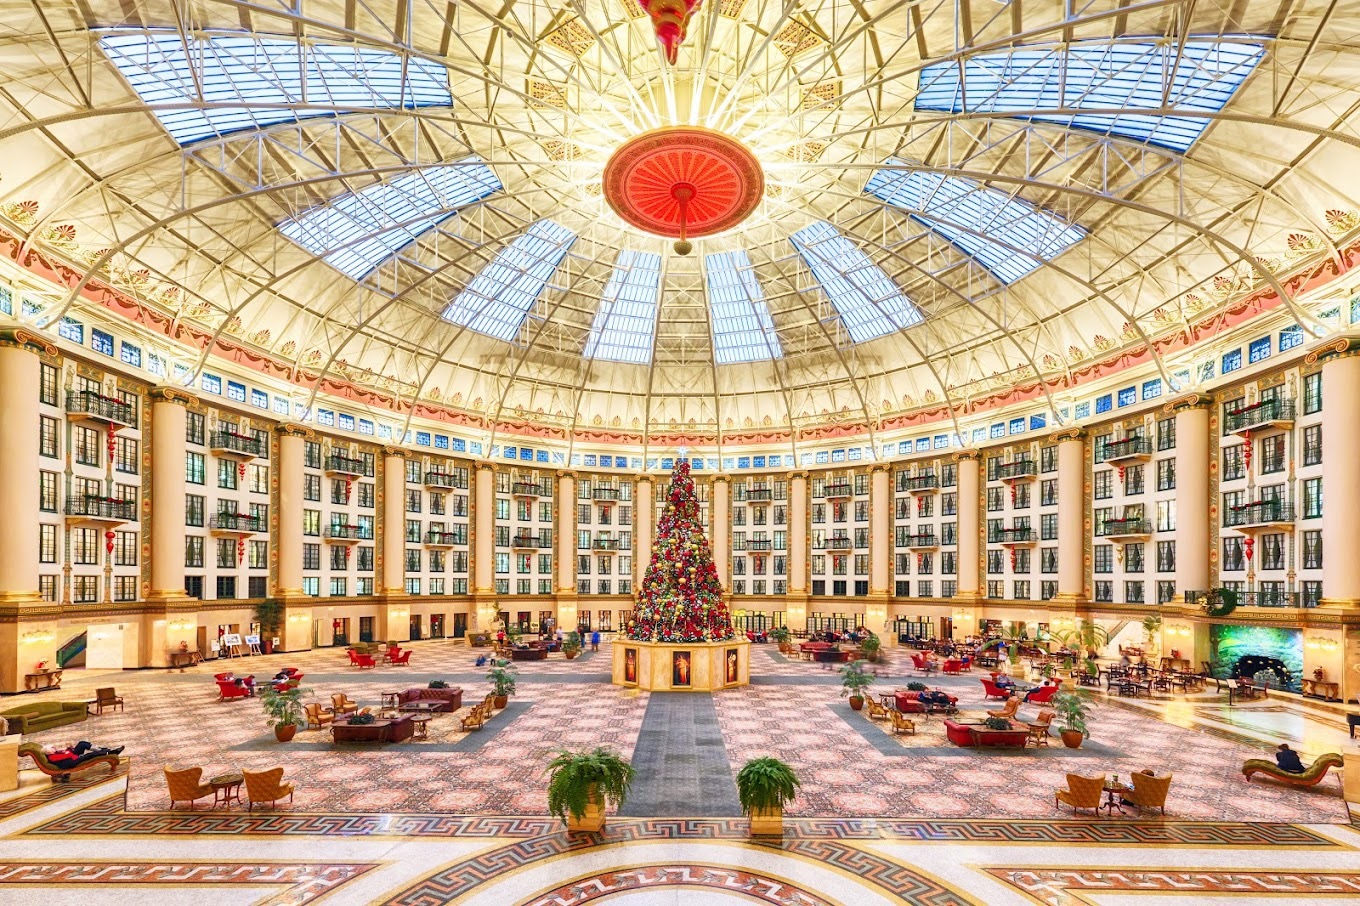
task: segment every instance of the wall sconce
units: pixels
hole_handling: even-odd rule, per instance
[[[1339,646],[1335,640],[1327,637],[1320,637],[1314,636],[1305,639],[1305,647],[1317,651],[1325,652],[1329,653],[1337,651]]]
[[[184,632],[190,630],[195,625],[185,620],[177,620],[169,622],[168,629],[173,632]]]
[[[306,622],[308,618],[308,615],[304,613],[290,613],[287,618],[287,622],[292,623],[299,623]]]
[[[54,641],[55,637],[54,633],[47,631],[30,631],[21,638],[24,643],[44,643]]]
[[[1191,627],[1187,625],[1174,625],[1166,627],[1165,631],[1169,635],[1174,636],[1189,637],[1193,634]]]

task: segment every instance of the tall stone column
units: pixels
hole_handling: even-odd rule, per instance
[[[557,472],[556,535],[556,592],[558,625],[568,632],[579,625],[576,580],[577,553],[576,538],[577,473],[565,470]]]
[[[1057,477],[1058,499],[1058,579],[1057,602],[1072,604],[1086,600],[1085,565],[1087,495],[1084,488],[1086,455],[1085,432],[1079,428],[1072,428],[1056,433],[1053,437],[1057,442],[1058,473]]]
[[[491,626],[496,610],[496,600],[494,578],[495,481],[494,468],[490,463],[480,462],[475,465],[474,507],[473,570],[474,581],[473,585],[474,607],[470,629],[477,631],[494,631]]]
[[[284,603],[283,646],[286,651],[311,649],[313,639],[311,598],[303,595],[303,525],[305,442],[313,436],[311,431],[297,424],[285,423],[276,427],[279,440],[276,466],[278,493],[275,508],[277,533],[273,539],[277,554],[277,566],[275,595]]]
[[[980,533],[982,524],[981,507],[981,454],[975,450],[965,450],[956,454],[958,506],[956,560],[956,601],[976,604],[981,598],[980,579],[981,561]]]
[[[650,561],[656,523],[654,482],[651,476],[644,475],[638,478],[634,496],[634,516],[633,520],[634,536],[634,593],[639,589]]]
[[[730,476],[720,474],[713,478],[711,502],[713,534],[711,541],[712,553],[716,569],[724,594],[730,594],[731,587],[730,574],[731,528]]]
[[[891,466],[879,462],[870,468],[870,573],[869,596],[865,603],[865,627],[876,633],[886,633],[889,600],[892,592],[893,520],[893,506],[891,480]]]
[[[1210,412],[1211,400],[1206,396],[1195,394],[1169,402],[1163,411],[1174,414],[1176,434],[1175,462],[1176,478],[1176,529],[1175,533],[1176,553],[1176,602],[1183,603],[1187,592],[1210,590],[1210,542]]]
[[[157,387],[150,392],[150,455],[151,498],[149,512],[143,511],[143,531],[148,533],[150,556],[150,586],[147,604],[159,610],[163,606],[164,628],[161,644],[151,644],[147,652],[149,666],[164,666],[167,662],[166,649],[178,649],[183,642],[190,649],[197,649],[197,603],[188,597],[184,584],[184,568],[186,495],[184,474],[187,408],[192,398],[182,390],[172,387]],[[150,634],[157,635],[153,625]]]
[[[54,662],[56,641],[22,640],[45,610],[55,615],[57,604],[44,606],[39,593],[39,534],[36,523],[40,505],[39,476],[39,419],[40,353],[56,356],[56,348],[35,334],[21,328],[0,329],[0,510],[12,527],[0,549],[0,613],[6,618],[0,621],[0,692],[10,693],[23,690],[23,678],[39,661]]]
[[[808,473],[800,471],[789,474],[787,557],[788,577],[786,603],[786,624],[790,630],[801,631],[806,629],[808,598],[808,578],[809,574],[808,551],[810,541],[808,531],[809,506],[808,497]]]
[[[407,641],[410,637],[409,605],[405,589],[406,570],[405,561],[406,544],[405,535],[406,450],[395,446],[384,446],[382,459],[383,504],[378,534],[383,558],[381,600],[378,613],[377,638],[382,640]]]

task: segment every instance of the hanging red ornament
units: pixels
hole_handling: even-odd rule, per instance
[[[1010,563],[1012,571],[1014,571],[1016,566],[1017,558],[1017,548],[1010,548]]]
[[[237,550],[238,558],[238,567],[242,564],[245,553],[246,543],[244,538],[239,538]]]
[[[1013,507],[1016,501],[1017,491],[1016,485],[1013,482],[1010,486],[1010,500]]]
[[[352,486],[352,478],[345,478],[345,498],[346,504],[349,504]]]
[[[923,514],[924,506],[924,497],[917,497],[916,503],[917,505],[917,513],[918,517]]]
[[[1118,479],[1121,485],[1123,485],[1125,478],[1125,467],[1121,465],[1122,466],[1117,466]]]
[[[112,555],[114,549],[115,531],[109,530],[105,532],[106,550],[109,555]]]
[[[1244,549],[1245,555],[1248,561],[1252,561],[1254,546],[1254,538],[1249,536],[1244,541]]]
[[[246,472],[246,465],[244,461],[240,461],[238,465],[238,476],[241,481],[244,481]]]
[[[1244,468],[1249,473],[1251,469],[1252,456],[1253,448],[1250,429],[1243,432],[1243,450]]]
[[[117,428],[114,424],[110,423],[107,428],[107,448],[110,461],[112,463],[116,448],[116,436]]]
[[[351,546],[347,545],[344,547],[345,561],[348,566],[352,550]]]

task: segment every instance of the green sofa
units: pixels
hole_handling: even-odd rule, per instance
[[[85,702],[72,702],[42,701],[16,706],[0,712],[0,717],[4,717],[9,725],[9,733],[31,734],[56,727],[86,721],[87,710]]]

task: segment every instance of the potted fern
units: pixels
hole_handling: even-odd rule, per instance
[[[864,653],[867,660],[874,663],[879,661],[881,646],[881,640],[876,634],[870,633],[868,637],[862,642],[860,647]]]
[[[856,711],[860,711],[864,703],[864,692],[873,683],[873,677],[864,670],[865,660],[858,660],[845,665],[840,670],[843,690],[849,697],[850,706]]]
[[[1072,693],[1061,693],[1053,697],[1052,704],[1061,722],[1062,727],[1060,735],[1065,746],[1072,749],[1080,748],[1082,741],[1090,736],[1087,723],[1091,716],[1084,698]]]
[[[513,666],[508,666],[506,662],[497,662],[487,674],[487,678],[493,685],[493,692],[494,696],[493,705],[498,710],[506,708],[508,702],[508,696],[514,694],[516,689]]]
[[[580,654],[582,647],[579,633],[574,631],[567,634],[562,646],[563,653],[568,660],[574,659]]]
[[[770,636],[776,641],[779,652],[787,654],[790,650],[790,645],[791,633],[785,626],[781,626],[771,631]]]
[[[277,740],[282,743],[292,740],[304,715],[304,710],[301,699],[305,695],[311,695],[311,689],[292,688],[277,691],[273,685],[269,684],[262,689],[259,695],[262,707],[267,717],[268,726],[273,729]]]
[[[605,825],[605,804],[610,801],[618,808],[625,800],[634,777],[634,769],[612,750],[597,746],[594,750],[576,753],[560,749],[549,764],[548,805],[549,813],[562,819],[569,831],[600,832]]]
[[[735,777],[741,809],[749,817],[751,836],[783,835],[783,808],[795,799],[800,782],[790,766],[774,757],[763,757],[749,760]]]
[[[1011,723],[1007,718],[994,717],[990,716],[984,719],[983,724],[986,729],[994,731],[1007,731],[1012,729]]]

